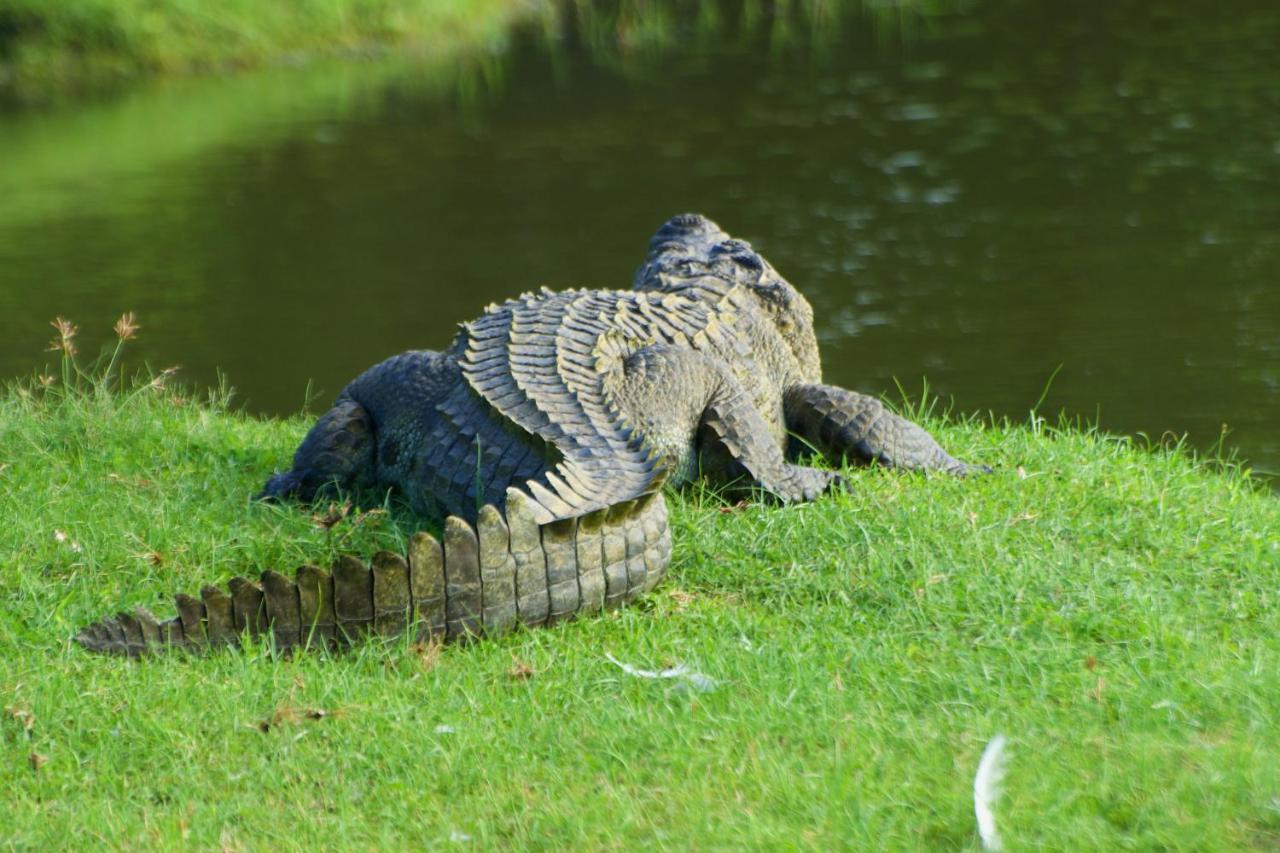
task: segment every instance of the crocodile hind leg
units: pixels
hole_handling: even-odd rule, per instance
[[[437,420],[437,406],[459,382],[457,366],[446,356],[438,352],[419,350],[398,354],[366,370],[345,387],[331,408],[312,427],[295,453],[292,470],[272,476],[258,497],[269,499],[295,497],[307,502],[331,485],[353,492],[377,484],[404,484],[414,454],[401,452],[401,444],[430,432]]]
[[[784,401],[788,430],[816,449],[831,463],[838,465],[847,459],[864,463],[874,463],[913,470],[937,470],[959,475],[991,472],[987,466],[969,464],[951,456],[921,427],[891,412],[877,399],[835,386],[820,384],[798,384],[787,390]]]
[[[678,483],[696,474],[731,487],[745,486],[762,489],[784,502],[815,500],[840,480],[836,473],[788,463],[770,428],[739,381],[721,359],[684,347],[657,343],[637,351],[625,360],[619,375],[609,378],[610,390],[623,415],[674,468],[672,481]]]
[[[325,488],[335,486],[345,489],[359,488],[372,478],[374,463],[374,438],[373,423],[368,411],[357,402],[344,394],[335,403],[313,426],[295,453],[292,470],[271,476],[258,499],[277,499],[292,496],[308,502]]]

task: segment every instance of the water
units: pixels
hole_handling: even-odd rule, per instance
[[[90,344],[105,340],[115,315],[132,308],[146,328],[134,351],[157,367],[179,362],[189,378],[208,384],[223,370],[251,411],[297,412],[310,386],[324,403],[361,368],[403,348],[446,346],[456,324],[489,303],[541,285],[626,287],[651,231],[673,212],[700,210],[760,248],[815,304],[828,379],[873,393],[919,393],[923,382],[957,409],[1025,419],[1030,408],[1081,416],[1117,433],[1187,434],[1194,445],[1210,448],[1222,435],[1260,470],[1280,470],[1280,21],[1272,0],[1213,6],[1177,2],[979,3],[962,14],[884,19],[853,12],[819,30],[742,28],[731,8],[715,20],[665,25],[658,39],[599,43],[566,26],[557,37],[536,26],[461,71],[383,61],[154,84],[90,101],[0,112],[0,376],[26,375],[41,364],[54,314],[75,318]]]

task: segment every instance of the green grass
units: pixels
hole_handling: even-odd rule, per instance
[[[1010,737],[1010,770],[996,815],[1010,848],[1274,848],[1280,841],[1280,543],[1280,500],[1236,468],[1197,461],[1179,448],[1149,450],[1092,431],[934,419],[929,424],[957,454],[995,464],[995,475],[966,481],[873,470],[850,471],[851,493],[805,507],[730,507],[703,493],[672,498],[675,550],[669,579],[641,607],[434,653],[401,642],[366,645],[345,656],[274,660],[266,650],[139,662],[90,656],[69,642],[78,625],[126,605],[160,606],[168,594],[266,565],[279,567],[402,543],[413,520],[398,510],[321,531],[303,508],[255,505],[247,497],[288,458],[307,420],[262,421],[163,387],[64,394],[61,379],[47,392],[14,385],[0,399],[0,786],[6,793],[0,845],[39,848],[98,840],[114,846],[285,848],[439,845],[467,835],[480,847],[976,848],[971,783],[984,744],[999,731]],[[628,676],[607,661],[606,654],[647,669],[683,662],[720,683],[706,694]]]

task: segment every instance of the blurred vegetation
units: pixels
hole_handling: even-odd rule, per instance
[[[641,67],[691,39],[713,39],[724,44],[727,36],[742,47],[763,48],[773,55],[797,51],[816,57],[835,49],[843,41],[850,21],[865,22],[885,38],[909,38],[923,23],[942,14],[963,10],[971,0],[623,0],[604,4],[589,0],[569,0],[558,7],[559,15],[544,15],[544,20],[560,28],[552,35],[561,36],[568,30],[583,42],[597,61],[623,69]]]
[[[0,82],[19,89],[75,85],[90,79],[115,79],[151,73],[217,70],[299,60],[313,55],[366,51],[383,45],[411,43],[426,51],[459,44],[484,44],[539,4],[505,0],[163,0],[0,0]]]
[[[471,47],[499,53],[510,26],[521,21],[539,21],[549,36],[558,37],[566,27],[574,29],[594,51],[611,56],[657,56],[688,32],[710,36],[730,26],[747,36],[766,33],[776,47],[823,31],[839,38],[836,23],[851,14],[870,17],[895,32],[909,31],[920,18],[955,6],[964,0],[620,0],[608,4],[583,0],[363,0],[61,0],[0,0],[0,90],[39,94],[157,73],[186,73],[300,62],[317,56],[371,53],[396,48],[426,56]]]
[[[232,140],[276,136],[318,116],[350,115],[373,106],[391,81],[412,80],[412,87],[461,102],[486,100],[509,84],[513,42],[522,35],[539,44],[553,64],[564,61],[567,45],[579,46],[594,66],[630,77],[651,75],[690,41],[776,56],[819,55],[837,49],[851,22],[867,23],[886,38],[905,38],[923,23],[965,0],[619,0],[607,3],[572,0],[289,0],[260,5],[245,0],[0,0],[0,101],[45,102],[69,99],[73,108],[28,112],[23,120],[0,123],[0,213],[0,227],[57,217],[73,206],[96,207],[121,190],[110,178],[179,163]],[[83,93],[142,77],[110,98],[86,100]],[[194,75],[200,71],[252,68],[264,64],[272,67],[229,78]],[[393,55],[366,62],[342,61],[342,55],[374,56],[394,49]],[[309,72],[301,76],[288,67],[309,59]]]

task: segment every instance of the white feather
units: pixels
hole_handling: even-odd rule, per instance
[[[1005,774],[1005,758],[1004,749],[1006,741],[1003,735],[998,734],[987,743],[982,756],[974,780],[974,805],[979,834],[985,850],[998,851],[1002,849],[1001,839],[997,830],[993,808],[1001,792],[1001,784]]]
[[[696,692],[708,692],[715,689],[719,685],[716,680],[698,672],[693,671],[683,664],[657,671],[641,669],[620,661],[609,653],[605,654],[606,659],[623,670],[626,674],[643,679],[680,679],[677,687],[691,689]]]
[[[680,664],[675,667],[657,671],[640,669],[617,659],[610,653],[606,653],[605,658],[620,668],[627,674],[635,677],[647,679],[662,679],[679,678],[685,676],[689,671],[685,664]]]

